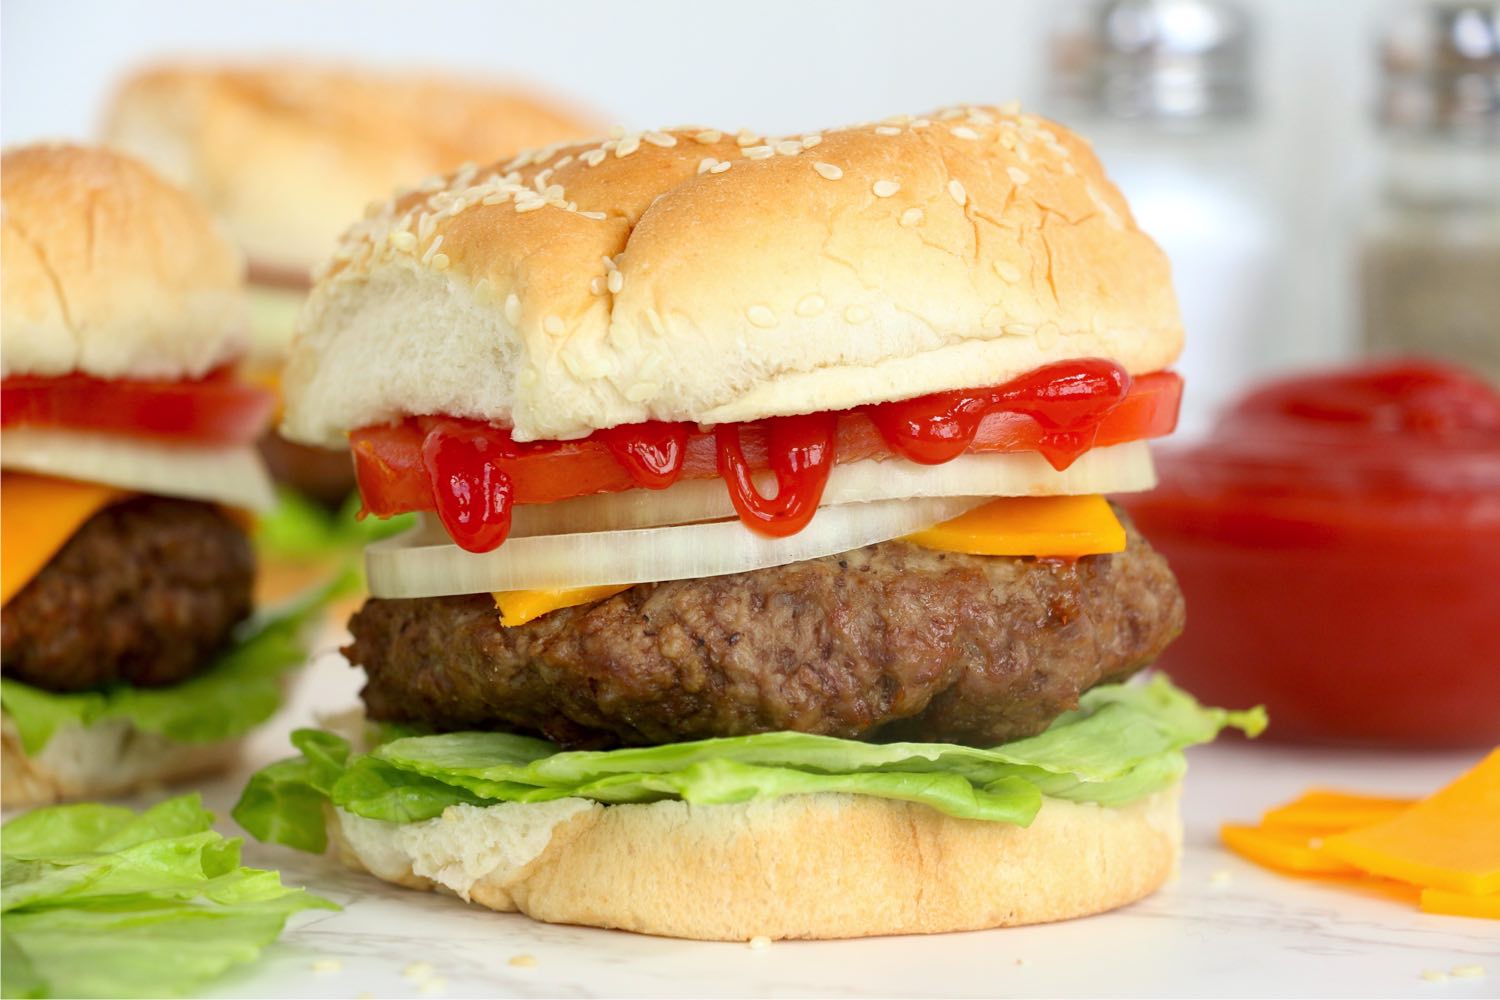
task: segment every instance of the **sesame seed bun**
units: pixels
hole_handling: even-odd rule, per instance
[[[3,266],[0,270],[0,373],[54,375],[77,371],[104,378],[194,378],[238,356],[245,347],[247,316],[242,284],[243,260],[209,213],[189,196],[134,159],[101,149],[67,145],[34,145],[6,152],[0,165],[0,198],[3,202]]]
[[[653,419],[717,423],[832,409],[1001,382],[1048,362],[1086,356],[1113,357],[1135,374],[1162,369],[1179,354],[1182,333],[1166,257],[1140,229],[1088,145],[1067,129],[1014,110],[969,108],[779,140],[693,128],[631,134],[607,141],[551,147],[425,185],[379,208],[350,230],[310,298],[288,370],[285,433],[304,442],[336,446],[350,429],[435,412],[511,425],[518,440],[576,438],[599,428]]]
[[[1119,808],[1048,799],[1029,827],[953,818],[919,804],[842,794],[802,795],[730,805],[692,805],[678,801],[606,806],[578,799],[450,808],[439,818],[412,824],[384,823],[334,811],[331,825],[337,852],[344,862],[387,881],[418,889],[444,889],[493,910],[522,912],[542,921],[625,929],[642,933],[708,940],[832,938],[970,930],[1068,919],[1113,909],[1150,895],[1174,872],[1180,855],[1179,785]]]
[[[332,251],[339,233],[373,199],[384,199],[399,185],[473,161],[486,162],[527,147],[592,133],[597,126],[575,110],[527,92],[490,84],[407,73],[382,73],[306,63],[285,62],[241,66],[182,64],[152,66],[123,82],[102,128],[107,141],[138,156],[193,192],[224,219],[252,262],[252,277],[277,285],[305,285],[308,270]]]

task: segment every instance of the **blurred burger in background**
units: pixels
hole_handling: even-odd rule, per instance
[[[311,295],[287,369],[285,431],[306,443],[352,447],[364,506],[378,516],[421,512],[422,527],[367,550],[372,598],[352,620],[346,656],[366,673],[364,730],[298,732],[300,755],[259,772],[234,813],[252,834],[319,851],[332,840],[347,861],[380,877],[551,920],[697,938],[830,937],[955,930],[1061,919],[1109,909],[1153,892],[1177,863],[1182,750],[1232,724],[1258,732],[1260,715],[1203,708],[1163,679],[1127,685],[1183,628],[1184,604],[1167,564],[1101,494],[1147,489],[1155,482],[1146,442],[1174,428],[1182,381],[1169,370],[1183,339],[1167,263],[1078,136],[1017,109],[970,107],[782,138],[684,127],[540,149],[400,195],[352,227]]]
[[[277,709],[283,672],[300,662],[302,608],[276,617],[251,618],[255,559],[247,532],[250,511],[272,506],[273,490],[254,445],[273,413],[275,397],[236,372],[247,343],[242,257],[208,211],[145,166],[116,153],[76,146],[30,146],[4,154],[0,342],[0,463],[5,471],[0,489],[3,746],[3,800],[6,806],[126,792],[137,786],[211,771],[227,762],[240,735]]]
[[[251,315],[250,373],[274,387],[297,313],[310,286],[312,266],[329,256],[343,227],[371,201],[386,198],[398,185],[474,162],[488,162],[519,149],[594,133],[598,126],[572,108],[530,91],[488,83],[411,73],[379,72],[299,62],[276,62],[257,65],[174,64],[149,67],[123,82],[106,115],[104,140],[146,162],[202,200],[223,221],[247,257]],[[268,555],[305,557],[355,531],[353,519],[333,517],[354,491],[347,454],[292,444],[273,432],[260,445],[273,477],[294,491],[260,531]]]

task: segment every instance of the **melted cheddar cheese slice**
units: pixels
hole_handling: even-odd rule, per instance
[[[600,586],[566,589],[507,591],[492,594],[500,614],[501,624],[506,627],[518,626],[553,611],[568,607],[597,602],[627,589],[632,585],[604,585]]]
[[[1098,495],[1077,496],[1010,497],[993,500],[958,517],[905,537],[908,541],[927,548],[978,555],[999,556],[1051,556],[1068,558],[1124,551],[1127,533],[1106,500]]]
[[[7,472],[0,476],[0,604],[6,603],[35,576],[85,522],[103,508],[129,495],[126,491],[103,485],[22,473]]]

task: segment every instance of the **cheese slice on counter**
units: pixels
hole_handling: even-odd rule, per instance
[[[990,556],[1050,556],[1070,558],[1087,555],[1120,552],[1126,548],[1126,532],[1107,501],[1101,495],[1000,498],[934,527],[906,536],[907,541],[930,549]]]
[[[1429,888],[1477,896],[1500,893],[1500,749],[1496,749],[1475,767],[1438,792],[1389,819],[1327,838],[1322,848],[1335,857],[1365,871]]]
[[[36,575],[86,521],[103,508],[129,495],[127,491],[99,484],[14,472],[0,473],[0,604],[6,603]]]
[[[627,589],[633,585],[604,585],[590,587],[549,590],[532,590],[493,592],[493,596],[503,627],[512,627],[524,624],[549,612],[568,607],[597,602]]]
[[[1326,854],[1320,850],[1315,838],[1289,831],[1224,823],[1220,831],[1224,844],[1236,853],[1265,867],[1300,875],[1358,875],[1358,869]]]
[[[1429,888],[1421,890],[1420,909],[1428,913],[1500,920],[1500,893],[1482,896],[1478,896]]]
[[[1298,831],[1314,835],[1326,835],[1343,832],[1391,818],[1415,804],[1415,799],[1369,796],[1323,789],[1312,789],[1291,802],[1268,811],[1262,816],[1261,827],[1268,830]]]

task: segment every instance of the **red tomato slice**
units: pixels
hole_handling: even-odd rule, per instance
[[[57,377],[13,376],[0,383],[0,425],[6,428],[31,425],[110,432],[213,444],[233,444],[253,441],[266,429],[277,400],[268,389],[237,381],[227,369],[220,369],[198,380],[108,380],[75,373]]]
[[[436,508],[422,456],[423,439],[432,427],[483,428],[483,422],[437,417],[413,417],[397,425],[358,429],[350,438],[360,492],[367,512],[380,517]],[[510,453],[502,466],[515,485],[515,504],[547,503],[580,496],[629,490],[637,486],[606,444],[591,437],[572,442],[508,443]],[[1163,436],[1175,428],[1183,380],[1171,371],[1135,377],[1129,393],[1100,423],[1095,447]],[[970,450],[976,452],[1038,451],[1044,430],[1030,415],[1001,411],[985,418]],[[859,412],[844,412],[838,415],[835,455],[838,462],[891,457],[891,451],[870,418]],[[688,439],[681,479],[704,479],[719,476],[715,435],[712,431],[693,433]],[[756,471],[767,467],[765,429],[750,422],[741,427],[741,443],[747,463]],[[494,434],[508,438],[506,430],[491,428]]]

